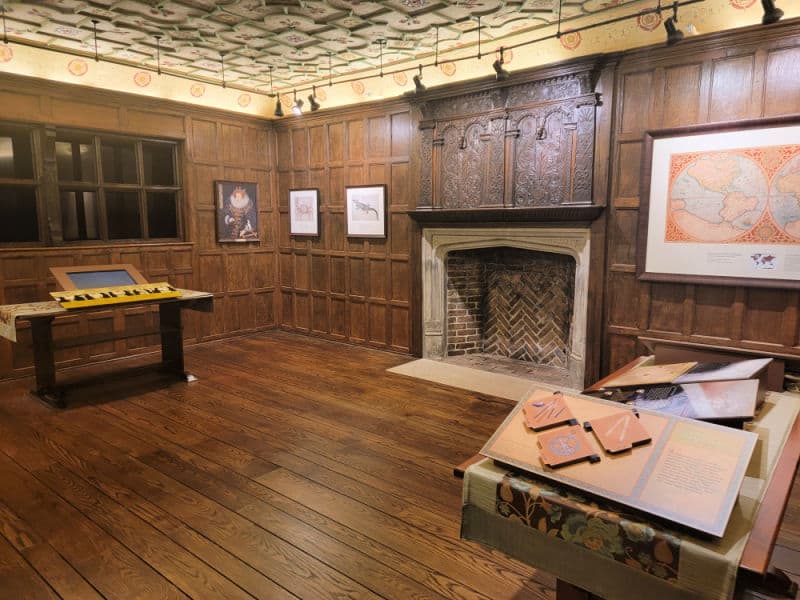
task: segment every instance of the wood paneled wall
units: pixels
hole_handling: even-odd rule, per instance
[[[210,290],[216,297],[214,314],[190,316],[189,342],[279,326],[297,332],[403,352],[418,351],[414,323],[420,320],[418,291],[413,285],[419,233],[406,215],[419,198],[418,113],[404,100],[322,112],[273,122],[97,90],[82,89],[79,97],[70,86],[6,75],[0,76],[0,99],[4,119],[182,140],[185,242],[134,246],[107,245],[0,249],[0,303],[45,299],[54,284],[47,271],[50,265],[132,262],[152,280],[167,278],[180,286]],[[593,286],[593,322],[605,321],[603,333],[586,356],[592,372],[606,373],[644,351],[638,336],[754,350],[800,358],[800,292],[774,289],[639,282],[635,274],[643,132],[652,129],[800,113],[800,24],[795,20],[685,40],[672,48],[656,47],[616,54],[601,75],[598,134],[596,138],[594,204],[608,204],[606,214],[593,225],[593,247],[607,249],[593,271],[601,285]],[[220,179],[253,181],[259,184],[260,242],[244,244],[218,244],[215,235],[213,182]],[[386,184],[388,191],[388,226],[385,240],[346,237],[345,185]],[[124,309],[65,319],[56,334],[61,337],[128,329],[136,331],[155,322],[152,310]],[[313,239],[289,235],[288,190],[307,187],[320,189],[321,235]],[[61,364],[76,364],[156,349],[154,336],[141,336],[64,350],[59,355]],[[23,343],[0,342],[0,378],[30,373],[30,353]]]
[[[265,121],[173,103],[5,75],[0,78],[0,99],[3,120],[181,140],[181,182],[183,187],[182,222],[185,234],[183,243],[122,245],[118,244],[69,245],[42,247],[0,248],[0,304],[47,300],[56,283],[47,269],[51,266],[99,264],[120,262],[135,264],[150,281],[167,280],[180,287],[210,291],[215,295],[214,314],[186,313],[186,338],[189,343],[275,326],[274,293],[277,280],[274,237],[275,207],[272,186],[272,145],[268,126]],[[214,180],[249,180],[259,184],[260,242],[240,244],[216,243],[214,212]],[[142,307],[90,312],[57,320],[54,333],[57,343],[76,338],[89,339],[116,331],[130,333],[151,330],[157,326],[157,310]],[[113,341],[72,345],[56,353],[59,366],[113,358],[158,349],[159,337],[152,335],[137,335]],[[31,374],[30,334],[23,321],[18,344],[0,340],[0,377]]]
[[[698,39],[687,39],[672,48],[658,48],[627,53],[622,59],[617,73],[615,123],[610,155],[612,178],[608,222],[608,250],[605,291],[607,324],[603,350],[603,373],[618,367],[645,350],[637,341],[638,336],[747,349],[799,357],[798,316],[800,292],[759,288],[638,282],[635,273],[643,133],[647,130],[800,113],[800,25],[796,21],[741,30]]]
[[[415,125],[407,103],[397,102],[352,110],[280,120],[276,128],[279,220],[280,325],[289,330],[404,352],[410,349],[411,227],[406,211],[413,207],[418,184],[412,179],[410,157]],[[385,239],[350,238],[346,236],[345,186],[386,183],[388,196],[387,235]],[[316,239],[289,235],[288,190],[298,188],[318,188],[320,193],[320,234]]]

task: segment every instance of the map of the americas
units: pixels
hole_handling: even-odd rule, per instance
[[[665,232],[665,242],[787,244],[796,244],[800,239],[800,144],[724,151],[706,151],[671,155],[670,174],[670,191]]]

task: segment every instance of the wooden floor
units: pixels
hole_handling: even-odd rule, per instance
[[[201,380],[191,384],[168,383],[151,372],[128,373],[120,363],[58,374],[65,381],[97,375],[95,382],[76,387],[65,410],[52,410],[28,396],[29,380],[0,384],[0,598],[251,598],[450,598],[533,599],[554,597],[554,578],[473,543],[459,541],[460,482],[451,476],[452,467],[478,450],[511,407],[487,397],[386,373],[386,368],[408,361],[407,357],[278,332],[193,347],[187,351],[187,365]],[[800,487],[796,484],[776,556],[792,567],[800,556]]]

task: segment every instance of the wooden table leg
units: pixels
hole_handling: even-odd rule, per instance
[[[183,333],[180,302],[166,302],[159,305],[160,319],[160,330],[162,353],[162,368],[177,375],[187,382],[194,381],[198,378],[184,370]]]
[[[54,354],[54,346],[52,332],[52,316],[31,318],[31,330],[33,346],[35,378],[36,386],[34,394],[51,406],[61,408],[65,406],[62,392],[56,387],[56,374]]]
[[[595,599],[599,600],[598,597],[594,596],[589,592],[583,589],[573,585],[561,579],[557,579],[556,584],[556,600],[590,600]]]

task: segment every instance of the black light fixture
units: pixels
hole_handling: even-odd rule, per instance
[[[95,19],[91,20],[93,27],[94,51],[94,58],[95,62],[99,62],[98,42],[97,37],[97,25],[99,21]]]
[[[319,111],[320,105],[316,98],[316,86],[312,86],[312,93],[308,97],[311,112]]]
[[[673,15],[664,21],[664,26],[667,33],[667,45],[670,46],[680,41],[684,38],[684,33],[677,28],[676,24],[678,20],[677,13],[677,1],[673,5]]]
[[[375,42],[379,45],[380,66],[379,75],[381,78],[384,76],[383,67],[383,49],[387,42],[385,39],[380,39]]]
[[[422,67],[421,63],[418,67],[418,74],[414,75],[412,79],[414,83],[415,89],[415,93],[420,93],[426,90],[425,85],[421,83],[422,75]]]
[[[762,19],[762,24],[768,24],[775,23],[783,17],[784,13],[783,11],[775,6],[774,0],[762,0],[762,5],[764,12]]]
[[[270,96],[276,96],[276,103],[274,111],[274,116],[279,117],[285,116],[281,104],[280,95],[275,94],[273,86],[272,72],[275,66],[271,65],[269,66],[270,82]]]
[[[161,34],[156,34],[152,37],[154,37],[156,41],[156,52],[157,70],[157,74],[160,76],[162,73],[161,69],[160,56],[160,44]]]
[[[304,103],[302,99],[297,98],[296,90],[293,90],[294,103],[292,107],[292,111],[296,116],[300,116],[302,113],[302,108]]]
[[[504,81],[508,79],[510,75],[508,71],[503,68],[504,60],[504,48],[500,47],[499,51],[500,55],[498,59],[493,62],[493,68],[496,74],[496,81]]]

